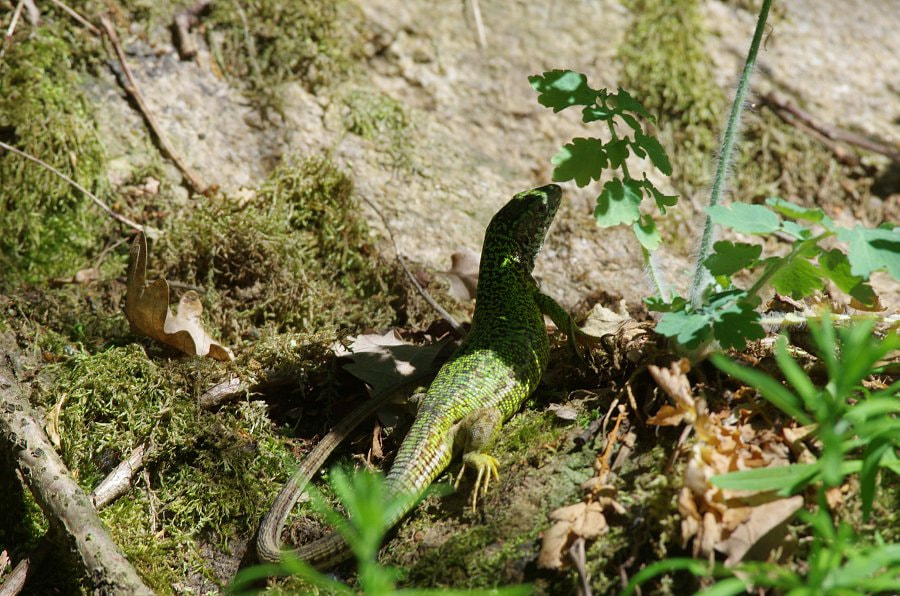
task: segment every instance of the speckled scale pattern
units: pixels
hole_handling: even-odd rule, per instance
[[[536,387],[547,364],[549,343],[538,298],[539,291],[532,277],[534,263],[560,202],[561,190],[555,184],[517,194],[493,218],[485,235],[479,277],[477,301],[470,332],[464,342],[439,372],[421,403],[415,422],[402,444],[386,481],[389,494],[406,493],[420,495],[447,466],[456,452],[468,450],[477,452],[490,442],[490,438],[517,409]],[[280,561],[280,531],[302,487],[319,468],[333,447],[333,443],[306,460],[292,479],[282,490],[260,527],[257,552],[264,561]],[[296,556],[317,567],[323,568],[341,562],[350,556],[346,543],[337,532],[295,550]],[[347,423],[351,429],[364,415],[357,411]],[[397,512],[392,525],[409,509]]]
[[[558,186],[551,185],[518,194],[494,216],[486,233],[480,268],[476,307],[470,333],[457,351],[438,373],[421,404],[415,422],[400,448],[387,479],[388,488],[392,493],[407,492],[419,494],[446,468],[454,454],[461,450],[464,437],[455,436],[455,425],[477,410],[491,407],[499,411],[498,421],[504,421],[514,414],[537,385],[546,367],[549,353],[549,342],[541,311],[535,299],[538,289],[532,277],[534,263],[559,204],[561,192]]]

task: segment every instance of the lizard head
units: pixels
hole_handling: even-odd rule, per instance
[[[561,188],[557,185],[552,184],[516,194],[491,220],[485,236],[483,255],[502,255],[502,265],[515,264],[522,266],[530,273],[561,201]]]

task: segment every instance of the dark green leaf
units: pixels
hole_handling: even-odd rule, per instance
[[[641,186],[640,182],[629,179],[624,182],[618,179],[612,179],[605,184],[603,192],[598,197],[594,215],[597,223],[602,227],[608,227],[624,223],[630,224],[638,220],[640,216],[639,206],[642,198]]]
[[[642,182],[645,189],[649,190],[661,214],[666,215],[666,208],[673,206],[678,202],[678,195],[665,195],[662,193],[645,177]]]
[[[789,295],[795,299],[805,298],[823,287],[822,275],[817,267],[804,258],[798,256],[784,261],[782,265],[770,279],[771,285],[781,294]]]
[[[634,117],[627,113],[622,112],[619,115],[634,131],[639,132],[643,130],[640,124]]]
[[[860,482],[860,499],[862,503],[863,519],[867,521],[871,512],[875,494],[876,480],[880,461],[882,457],[888,449],[892,448],[891,442],[886,438],[882,437],[869,442],[866,446],[862,456],[862,467],[859,478]]]
[[[629,154],[627,139],[617,139],[606,144],[605,147],[609,160],[611,168],[620,168],[627,158]]]
[[[738,232],[745,233],[764,234],[776,231],[780,228],[780,221],[777,215],[768,208],[758,205],[750,205],[742,203],[733,203],[728,207],[718,205],[707,208],[707,212],[714,223],[729,227]]]
[[[759,371],[741,366],[720,354],[712,354],[710,358],[714,365],[733,377],[746,383],[754,388],[769,401],[784,412],[793,417],[802,424],[811,424],[813,421],[803,409],[803,401],[773,378]]]
[[[840,240],[849,244],[848,256],[851,266],[851,274],[867,278],[874,270],[885,269],[896,279],[900,279],[900,228],[895,228],[891,230],[883,228],[867,229],[857,224],[853,229],[837,228],[837,235]]]
[[[663,315],[656,327],[656,332],[664,336],[674,338],[680,344],[689,348],[696,347],[711,336],[711,322],[706,315],[679,311],[677,312],[668,312]]]
[[[827,252],[823,252],[818,258],[818,262],[823,273],[842,291],[851,296],[864,305],[869,306],[875,305],[876,297],[874,291],[862,276],[856,276],[851,273],[851,265],[846,255],[838,249],[833,249]]]
[[[635,139],[633,144],[645,150],[654,166],[664,174],[668,176],[672,174],[672,167],[663,147],[655,137],[643,134],[641,131],[635,131]]]
[[[641,103],[636,100],[623,88],[619,87],[618,93],[610,96],[617,107],[617,111],[626,110],[636,114],[654,123],[656,122],[655,118],[645,109]]]
[[[552,108],[555,113],[574,105],[581,105],[588,106],[592,104],[597,96],[597,92],[588,86],[586,75],[567,70],[554,70],[546,72],[541,75],[533,75],[528,79],[534,89],[539,92],[538,102],[545,107]]]
[[[587,123],[595,121],[603,121],[608,120],[614,116],[614,111],[603,106],[592,105],[585,107],[582,111],[582,118],[583,122]]]
[[[729,348],[744,349],[747,340],[761,339],[767,335],[760,323],[760,316],[753,306],[745,302],[739,302],[731,308],[716,316],[713,324],[714,336],[724,347]]]
[[[649,311],[658,312],[671,312],[684,310],[687,305],[687,300],[679,296],[674,296],[671,300],[671,302],[667,302],[660,298],[654,297],[645,298],[644,302]]]
[[[712,275],[716,276],[721,275],[729,276],[754,264],[762,252],[762,246],[748,243],[736,243],[729,241],[719,241],[714,244],[714,253],[705,260],[704,264]]]
[[[584,187],[592,180],[599,180],[603,170],[608,164],[603,142],[599,139],[593,138],[574,138],[572,142],[562,147],[550,161],[556,166],[553,173],[553,180],[561,182],[570,180],[574,180],[579,187]]]
[[[819,392],[815,387],[809,377],[790,355],[787,348],[788,342],[786,337],[783,335],[777,339],[775,350],[775,356],[777,364],[784,374],[787,381],[792,385],[799,395],[808,411],[814,412],[818,406],[817,400],[820,397]]]

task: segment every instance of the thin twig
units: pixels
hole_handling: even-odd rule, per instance
[[[115,212],[94,194],[65,174],[42,160],[1,141],[0,142],[0,148],[7,150],[27,159],[45,168],[61,178],[74,187],[86,195],[98,206],[105,212],[114,219],[138,231],[142,231],[152,238],[159,235],[158,231],[152,228],[143,226],[126,217]]]
[[[94,25],[76,11],[59,0],[51,0],[52,3],[65,12],[87,29],[94,35],[98,37],[102,35],[101,31]]]
[[[362,198],[375,212],[380,218],[388,233],[397,260],[403,270],[410,281],[418,292],[425,300],[451,327],[459,336],[463,336],[465,333],[461,325],[444,309],[438,304],[418,282],[406,266],[398,249],[392,229],[386,218],[374,203],[366,197]]]
[[[486,48],[487,43],[486,40],[486,36],[481,13],[479,4],[479,0],[471,0],[471,4],[474,18],[479,46],[482,49]]]
[[[573,543],[568,551],[569,558],[575,565],[579,578],[577,593],[580,596],[592,596],[592,592],[589,580],[590,578],[586,566],[586,562],[585,541],[584,537],[579,536]]]
[[[777,115],[790,124],[796,124],[791,119],[785,117],[785,112],[804,125],[828,139],[854,145],[866,150],[884,155],[896,162],[900,162],[900,149],[865,137],[861,135],[821,122],[812,115],[797,106],[789,100],[783,99],[773,92],[761,96],[762,101],[771,108]]]
[[[113,47],[125,77],[124,87],[126,92],[133,98],[147,123],[158,142],[164,155],[172,160],[185,177],[191,189],[200,194],[204,194],[209,190],[209,186],[204,183],[199,175],[178,155],[147,105],[134,77],[127,63],[125,55],[114,26],[106,16],[101,16],[101,24]]]
[[[198,0],[194,5],[181,11],[176,14],[173,20],[173,29],[175,33],[175,43],[179,56],[183,60],[189,60],[195,57],[198,53],[198,49],[190,30],[198,24],[200,13],[207,9],[212,0]]]
[[[12,17],[12,19],[5,35],[2,46],[0,49],[0,60],[2,60],[8,46],[11,42],[14,33],[24,5],[24,0],[19,0]]]

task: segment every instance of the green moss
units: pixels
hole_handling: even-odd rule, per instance
[[[672,181],[684,191],[707,184],[706,166],[716,147],[718,129],[727,108],[725,95],[714,83],[712,72],[713,63],[705,45],[706,34],[698,0],[632,0],[627,4],[635,16],[619,50],[619,57],[623,64],[622,85],[659,119],[659,138],[664,143],[673,162],[674,176]]]
[[[412,161],[412,150],[413,136],[410,131],[411,122],[403,104],[382,93],[364,89],[355,88],[341,95],[341,118],[343,127],[350,132],[371,141],[377,142],[380,149],[384,150],[390,158],[394,167],[410,168]]]
[[[257,198],[244,207],[224,200],[207,200],[172,223],[172,228],[150,252],[168,280],[203,285],[211,325],[228,341],[258,333],[258,329],[269,325],[281,330],[316,330],[336,327],[354,329],[387,326],[395,317],[390,301],[394,299],[395,275],[379,261],[351,196],[352,182],[329,162],[319,157],[277,167],[260,189]]]
[[[362,55],[358,36],[351,25],[355,16],[352,6],[345,1],[334,2],[327,0],[257,0],[253,2],[215,2],[207,21],[209,25],[209,42],[223,72],[248,83],[252,90],[277,107],[277,88],[281,83],[298,80],[306,87],[313,90],[339,81],[346,77],[354,61]]]
[[[106,187],[104,172],[104,154],[80,88],[80,79],[72,64],[72,50],[51,28],[41,27],[11,46],[0,66],[0,139],[50,164],[94,192],[102,195]],[[110,222],[83,194],[49,171],[10,152],[0,151],[0,269],[4,270],[2,283],[11,285],[23,281],[33,282],[71,274],[88,264],[86,257],[93,251],[98,238]]]
[[[192,395],[195,375],[205,379],[216,365],[200,359],[152,361],[138,345],[110,349],[94,355],[79,355],[55,367],[55,390],[47,392],[40,398],[48,409],[63,395],[60,428],[63,457],[84,488],[89,490],[140,442],[148,445],[147,464],[149,486],[138,481],[135,491],[104,512],[104,518],[138,569],[157,589],[168,590],[175,579],[198,574],[214,577],[199,549],[204,542],[218,543],[223,549],[233,536],[250,536],[273,494],[294,464],[295,458],[268,417],[265,403],[244,401],[225,407],[214,414],[201,411]]]

